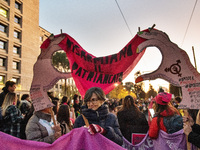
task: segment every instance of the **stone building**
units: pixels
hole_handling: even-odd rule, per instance
[[[38,56],[40,53],[40,46],[45,39],[49,37],[51,33],[39,26],[39,0],[1,0],[0,3],[0,92],[3,86],[7,80],[12,80],[17,83],[16,94],[21,95],[29,92],[33,75],[33,66],[36,61]],[[59,93],[61,90],[62,80],[51,90]],[[74,82],[71,78],[68,82],[74,86]]]

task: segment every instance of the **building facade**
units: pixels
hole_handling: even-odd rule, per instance
[[[33,66],[35,63],[40,52],[40,46],[44,40],[49,37],[51,33],[39,26],[39,0],[1,0],[0,3],[0,92],[4,85],[7,80],[12,80],[17,83],[16,93],[19,95],[25,94],[29,94],[31,84],[33,76]],[[63,80],[57,83],[51,91],[55,91],[56,95],[60,95],[62,88]],[[68,79],[66,84],[75,86],[73,79]]]

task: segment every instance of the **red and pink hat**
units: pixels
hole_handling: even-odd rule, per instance
[[[155,98],[156,103],[162,105],[167,105],[168,103],[168,101],[169,103],[172,97],[172,94],[164,92],[162,92],[158,94]]]

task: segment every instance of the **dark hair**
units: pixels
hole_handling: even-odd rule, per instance
[[[10,85],[12,87],[15,83],[16,85],[16,83],[12,81],[8,81],[5,83],[5,87],[8,88]]]
[[[120,111],[123,110],[127,110],[134,111],[137,115],[141,114],[138,112],[140,112],[138,107],[136,105],[134,100],[132,96],[129,95],[125,97],[122,101],[122,109],[121,107]]]
[[[21,98],[21,100],[24,100],[29,97],[29,94],[23,94]]]
[[[97,96],[98,100],[106,101],[105,100],[105,94],[101,88],[97,87],[93,87],[89,89],[88,89],[85,94],[84,98],[84,102],[86,102],[90,100],[92,96],[92,95],[94,92]]]
[[[68,101],[68,97],[67,96],[63,96],[61,102],[61,104],[67,103]]]
[[[52,102],[55,106],[54,105],[52,110],[54,111],[54,114],[57,114],[57,109],[58,101],[54,100],[52,100]]]
[[[61,105],[58,111],[57,116],[57,120],[61,125],[63,121],[67,124],[70,130],[72,129],[72,127],[70,121],[70,113],[69,106],[67,105]]]
[[[74,102],[76,100],[78,100],[76,99],[80,96],[77,94],[76,93],[73,97]]]
[[[178,101],[179,104],[182,100],[178,95],[176,98],[175,96],[175,100]]]

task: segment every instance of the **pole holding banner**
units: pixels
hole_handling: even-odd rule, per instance
[[[196,59],[194,50],[194,46],[192,46],[192,48],[194,60],[196,70],[197,70]]]

